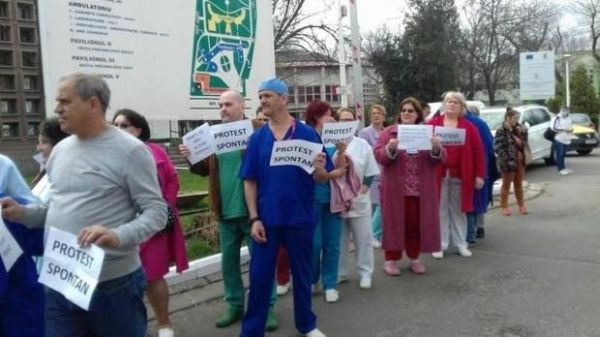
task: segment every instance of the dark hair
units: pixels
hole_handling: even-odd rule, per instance
[[[58,119],[55,118],[44,121],[42,124],[40,130],[40,135],[44,137],[48,138],[50,145],[54,146],[69,135],[62,130],[58,121]]]
[[[505,116],[504,117],[504,121],[505,121],[509,118],[515,117],[514,116],[519,114],[519,112],[515,110],[511,107],[507,107],[506,110]]]
[[[306,124],[316,128],[318,119],[325,115],[329,111],[331,110],[331,106],[326,102],[318,100],[313,100],[315,101],[310,102],[306,109],[305,114],[305,120]]]
[[[406,104],[411,104],[416,111],[417,113],[417,117],[416,124],[420,124],[424,122],[423,110],[422,109],[421,103],[416,98],[412,97],[407,97],[400,102],[398,106],[397,117],[396,116],[397,122],[397,123],[401,124],[402,122],[401,121],[400,114],[402,107]]]
[[[141,129],[141,133],[138,137],[141,141],[146,142],[150,137],[150,129],[147,121],[145,117],[133,110],[129,109],[119,109],[115,114],[112,121],[114,122],[118,116],[124,116],[130,124],[134,127]]]

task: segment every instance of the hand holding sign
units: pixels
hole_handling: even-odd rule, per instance
[[[350,122],[328,123],[323,123],[322,137],[323,145],[326,147],[333,147],[340,142],[344,143],[348,143],[352,138],[356,132],[358,125],[359,121],[348,121]]]
[[[85,247],[95,244],[99,246],[103,246],[109,248],[118,248],[121,242],[115,232],[101,225],[94,225],[92,226],[86,227],[79,233],[78,240],[79,244]]]
[[[415,152],[421,150],[431,150],[432,146],[431,139],[433,132],[433,127],[429,125],[415,125],[400,124],[398,127],[398,148],[410,152]]]
[[[87,311],[98,282],[102,268],[105,255],[105,251],[94,245],[87,247],[80,247],[77,241],[77,237],[70,233],[51,227],[49,231],[45,246],[43,262],[40,274],[39,282],[60,293],[72,302]]]
[[[17,203],[12,199],[7,197],[0,199],[0,207],[2,210],[2,216],[8,220],[14,222],[19,222],[23,217],[25,212],[25,208]]]
[[[210,131],[210,127],[208,123],[204,123],[203,125],[186,134],[182,138],[183,144],[190,150],[190,154],[187,158],[192,165],[208,157],[216,152],[216,146],[214,137]]]

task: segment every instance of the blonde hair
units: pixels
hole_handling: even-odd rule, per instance
[[[370,107],[369,112],[371,116],[373,114],[373,110],[377,110],[381,111],[384,115],[388,115],[387,114],[386,110],[384,106],[379,104],[374,104]]]
[[[448,101],[453,98],[457,100],[462,106],[462,110],[461,115],[465,115],[467,106],[466,100],[463,94],[459,92],[455,91],[449,91],[444,94],[443,105],[443,109],[445,112],[445,106],[447,102]]]
[[[356,120],[356,116],[355,112],[351,109],[350,108],[342,107],[343,108],[339,108],[336,113],[336,120],[340,121],[339,120],[341,113],[346,112],[348,112],[352,114],[354,120]]]

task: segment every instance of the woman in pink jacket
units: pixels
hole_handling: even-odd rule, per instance
[[[403,250],[409,259],[409,269],[416,274],[425,274],[425,268],[419,259],[419,254],[440,251],[439,199],[437,177],[437,170],[445,158],[446,153],[438,138],[431,138],[432,150],[417,150],[399,142],[397,136],[400,128],[404,125],[422,124],[424,120],[420,103],[414,98],[410,97],[403,100],[399,105],[400,109],[397,124],[387,127],[380,135],[374,150],[376,159],[383,168],[381,178],[380,192],[383,226],[383,234],[382,247],[385,252],[385,260],[383,268],[386,274],[392,276],[397,276],[401,273],[396,262],[401,259]]]
[[[155,161],[161,193],[169,208],[169,220],[165,229],[154,236],[140,246],[140,256],[148,284],[146,294],[155,314],[159,328],[158,337],[173,337],[174,334],[168,311],[169,297],[169,290],[164,277],[168,273],[170,264],[174,262],[178,273],[188,269],[188,264],[183,233],[176,207],[177,195],[179,191],[178,175],[166,152],[160,145],[148,142],[150,135],[149,125],[144,117],[135,111],[127,109],[123,109],[116,112],[113,118],[113,125],[141,140],[146,144]]]

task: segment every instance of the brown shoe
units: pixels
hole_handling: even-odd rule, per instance
[[[520,206],[519,208],[519,212],[523,215],[529,214],[528,213],[528,211],[527,207],[523,206]]]

